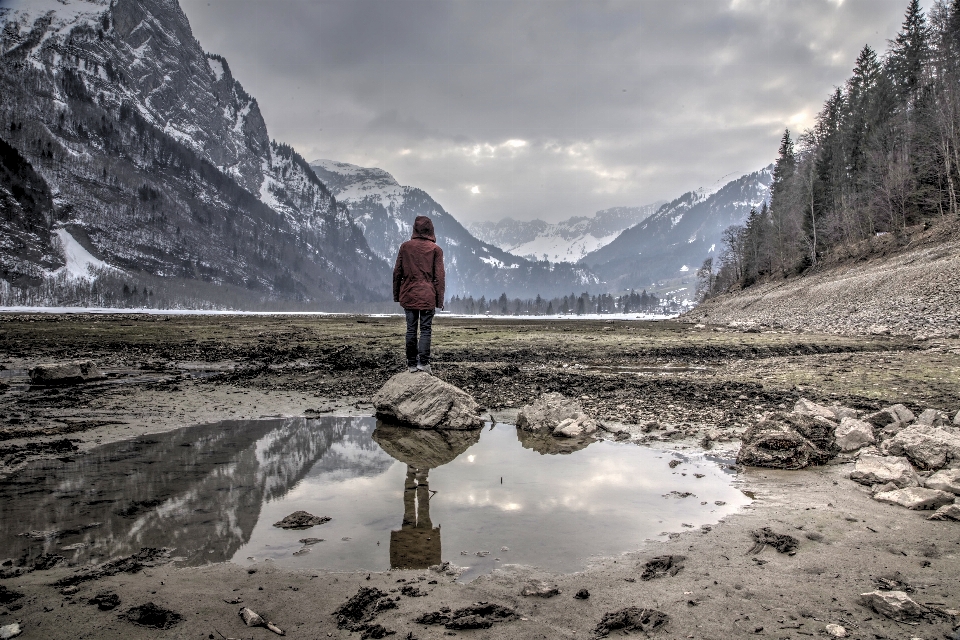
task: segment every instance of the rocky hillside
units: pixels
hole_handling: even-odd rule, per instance
[[[728,226],[743,223],[752,207],[758,207],[769,198],[769,188],[772,179],[771,166],[710,189],[691,191],[660,207],[656,213],[639,224],[624,231],[612,242],[586,256],[580,263],[594,271],[611,290],[649,288],[659,281],[674,279],[692,297],[692,275],[706,258],[717,255],[722,246],[722,233]]]
[[[301,157],[288,146],[271,141],[256,102],[233,77],[226,59],[204,52],[176,0],[8,0],[0,8],[0,138],[4,142],[0,187],[4,252],[1,276],[9,289],[55,280],[67,258],[57,237],[79,245],[95,259],[134,279],[137,275],[231,289],[241,306],[267,301],[325,305],[389,297],[389,266],[369,249],[361,230]]]
[[[960,337],[960,230],[954,223],[928,230],[919,227],[901,236],[887,234],[846,249],[842,255],[833,257],[821,271],[801,277],[759,284],[709,300],[683,316],[682,320],[747,327],[771,327],[845,334],[886,334],[915,336],[919,338]]]
[[[387,172],[378,168],[367,168],[330,160],[314,160],[311,167],[339,201],[346,204],[373,251],[392,264],[400,244],[410,238],[414,219],[419,215],[428,215],[434,221],[438,244],[444,249],[447,278],[447,296],[497,296],[505,292],[509,297],[532,298],[538,294],[549,297],[596,288],[598,280],[585,269],[571,264],[555,264],[518,257],[491,244],[478,240],[426,192],[414,187],[402,186]]]
[[[472,224],[467,227],[475,236],[508,252],[534,260],[548,260],[552,262],[577,262],[590,253],[610,243],[624,230],[637,224],[657,211],[664,202],[659,202],[639,207],[616,207],[596,212],[593,216],[578,216],[553,224],[537,219],[530,221],[521,221],[505,218],[497,222],[487,221]]]

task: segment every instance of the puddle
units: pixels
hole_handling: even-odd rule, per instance
[[[324,417],[228,422],[187,428],[164,434],[102,446],[76,458],[35,462],[0,483],[0,555],[27,564],[43,553],[57,553],[78,564],[101,561],[149,547],[171,547],[185,565],[232,561],[242,564],[266,560],[289,568],[381,571],[390,568],[423,568],[444,560],[468,569],[461,579],[467,580],[507,563],[531,564],[552,571],[569,572],[583,569],[593,557],[614,555],[639,548],[644,541],[715,522],[749,502],[720,462],[702,455],[676,454],[610,441],[587,443],[531,437],[507,424],[472,432],[438,433],[378,425],[374,418]],[[271,525],[298,509],[333,520],[302,531],[279,529]],[[308,545],[298,541],[310,538],[323,538]]]

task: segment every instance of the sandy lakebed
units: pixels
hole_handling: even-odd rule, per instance
[[[390,630],[395,638],[590,638],[606,614],[634,606],[667,614],[649,635],[662,638],[829,637],[828,625],[841,625],[851,638],[953,638],[960,604],[960,522],[926,520],[928,513],[875,502],[867,489],[847,479],[853,462],[841,456],[828,465],[797,471],[738,468],[733,482],[753,501],[710,527],[682,529],[592,562],[575,573],[556,573],[511,563],[464,584],[448,571],[412,570],[361,572],[297,569],[271,562],[219,562],[187,567],[150,557],[71,585],[81,568],[64,561],[0,579],[0,627],[18,624],[24,638],[274,638],[267,628],[245,627],[237,612],[244,605],[272,621],[291,638],[377,637]],[[586,410],[607,427],[600,436],[668,452],[696,452],[706,445],[719,457],[734,458],[740,433],[766,411],[790,409],[800,397],[871,411],[898,402],[916,411],[931,407],[955,414],[960,408],[960,340],[828,335],[685,324],[677,322],[438,318],[434,326],[435,375],[471,392],[494,421],[511,423],[519,407],[549,390],[580,398]],[[44,460],[67,464],[101,445],[142,439],[192,425],[283,416],[369,416],[371,394],[403,366],[401,317],[217,316],[3,314],[0,319],[0,480],[11,487],[28,466]],[[34,364],[91,358],[108,377],[103,381],[64,387],[30,388],[26,373]],[[860,605],[858,595],[894,583],[933,613],[918,622],[896,622]],[[480,629],[453,629],[414,621],[424,615],[481,603],[480,623],[490,604],[511,608],[517,616]],[[395,603],[367,616],[365,632],[339,628],[335,612],[360,591]],[[799,544],[792,556],[768,546],[753,554],[754,532],[765,528],[794,537]],[[520,595],[530,580],[544,581],[560,589],[552,598]],[[647,562],[672,555],[675,570],[644,580]],[[120,602],[105,610],[89,601],[109,592]],[[134,623],[131,608],[146,614],[140,622],[160,621],[161,629]],[[26,562],[0,549],[10,572]],[[462,565],[458,550],[445,549],[443,560]]]

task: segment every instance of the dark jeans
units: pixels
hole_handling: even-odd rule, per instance
[[[432,324],[435,310],[417,310],[405,309],[407,327],[406,334],[406,356],[408,365],[412,367],[418,364],[425,365],[430,364],[430,350],[432,330]],[[420,331],[419,344],[417,338],[417,329],[418,323]]]

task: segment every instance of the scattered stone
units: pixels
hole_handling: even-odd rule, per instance
[[[907,622],[916,621],[924,617],[925,611],[921,606],[914,601],[903,591],[878,591],[860,594],[860,603],[864,606],[868,607],[877,613],[898,621]]]
[[[372,623],[377,614],[381,611],[396,607],[396,604],[388,594],[372,587],[360,587],[357,593],[335,611],[338,628],[361,633],[361,638],[381,638],[394,633],[380,626]]]
[[[899,422],[909,423],[915,421],[915,414],[902,404],[897,404],[884,408],[877,412],[864,417],[863,419],[878,428],[882,428],[892,423]]]
[[[960,435],[942,428],[926,426],[912,426],[902,430],[892,438],[884,442],[881,449],[886,455],[906,456],[918,467],[925,470],[936,470],[942,468],[949,462],[953,463],[960,462]]]
[[[581,589],[577,591],[574,597],[577,599],[589,599],[590,595],[589,591],[586,589]]]
[[[560,591],[557,585],[548,583],[543,581],[538,581],[534,580],[527,583],[523,588],[520,595],[525,596],[532,596],[545,598],[549,598],[558,595]]]
[[[662,495],[663,498],[672,497],[680,499],[691,497],[697,497],[691,492],[681,492],[675,490]]]
[[[61,587],[67,587],[77,585],[85,582],[123,573],[136,573],[145,567],[152,567],[170,561],[170,550],[165,548],[142,548],[138,553],[111,561],[90,569],[85,568],[74,574],[56,581],[52,586]]]
[[[937,509],[954,501],[955,496],[948,492],[920,487],[909,487],[901,489],[878,493],[873,496],[876,501],[902,506],[912,510],[926,510]]]
[[[116,593],[105,591],[99,593],[88,601],[88,604],[93,605],[97,605],[98,609],[102,611],[107,611],[116,608],[122,602]]]
[[[507,622],[519,619],[515,611],[507,607],[491,603],[482,602],[453,611],[446,607],[434,612],[427,612],[414,619],[417,624],[432,625],[443,625],[448,629],[455,630],[478,629],[490,628],[496,623]]]
[[[478,406],[473,397],[460,389],[431,375],[404,372],[394,375],[372,398],[378,418],[418,428],[431,429],[480,429],[484,424],[478,413]]]
[[[183,620],[183,616],[178,613],[159,606],[151,602],[131,608],[121,616],[135,624],[146,627],[164,630],[168,629],[172,627]]]
[[[850,479],[856,482],[867,486],[891,483],[898,488],[919,485],[919,479],[916,472],[910,462],[905,457],[861,455],[857,461],[854,470],[850,475]]]
[[[677,459],[671,459],[673,460],[669,461],[668,466],[672,469],[682,464],[682,461]]]
[[[755,543],[748,553],[757,554],[767,545],[774,547],[779,552],[794,556],[799,545],[797,539],[785,534],[780,534],[773,532],[769,527],[765,527],[752,533]]]
[[[928,517],[928,520],[951,521],[960,521],[960,504],[955,503],[953,504],[945,505],[936,510],[932,515]]]
[[[66,560],[64,556],[53,554],[42,554],[36,558],[33,563],[33,570],[37,571],[48,570],[56,567]]]
[[[861,412],[851,408],[840,406],[831,406],[830,408],[836,416],[837,420],[841,420],[846,418],[859,419]]]
[[[960,494],[960,467],[953,469],[945,469],[935,473],[929,477],[923,482],[923,486],[930,489],[945,491],[955,494]]]
[[[793,409],[793,413],[801,415],[816,416],[820,416],[833,421],[839,420],[834,410],[830,408],[813,402],[805,398],[801,398],[796,404]]]
[[[928,408],[921,413],[919,417],[917,417],[916,422],[919,425],[935,427],[947,426],[949,420],[948,416],[939,410]]]
[[[844,417],[835,431],[836,442],[842,452],[851,452],[876,442],[872,425],[864,421],[859,420],[855,418]]]
[[[892,591],[914,592],[914,587],[905,581],[903,577],[899,572],[896,572],[889,576],[879,576],[874,578],[873,582],[878,590]]]
[[[645,581],[666,576],[675,576],[684,566],[685,556],[673,555],[666,555],[653,558],[644,564],[641,579]]]
[[[567,437],[576,437],[592,434],[599,428],[599,424],[584,413],[582,406],[578,400],[567,398],[559,393],[544,393],[532,404],[523,406],[518,412],[516,423],[519,429],[535,432],[545,432],[553,435]]]
[[[409,597],[424,597],[430,594],[427,592],[420,591],[419,587],[411,585],[406,585],[400,588],[400,593],[403,595]]]
[[[823,464],[840,452],[835,440],[835,424],[822,417],[778,412],[770,415],[748,429],[742,436],[742,444],[736,463],[744,465],[788,469],[800,469],[813,464]]]
[[[85,360],[56,364],[42,364],[30,369],[29,374],[31,384],[44,386],[69,385],[104,379],[105,377],[91,360]]]
[[[272,525],[275,527],[286,529],[292,529],[296,530],[307,529],[317,525],[320,525],[331,520],[331,517],[321,516],[315,516],[305,511],[300,510],[290,514]]]
[[[611,632],[616,630],[631,631],[640,631],[647,633],[660,629],[670,621],[668,615],[658,610],[635,607],[630,607],[604,614],[594,632],[599,637],[606,637]]]
[[[848,636],[847,630],[842,626],[834,623],[826,624],[826,630],[828,634],[834,637],[843,638]]]
[[[16,622],[6,625],[0,626],[0,640],[8,640],[19,636],[22,632],[20,624]]]
[[[313,545],[324,541],[324,539],[312,537],[308,538],[299,539],[298,542],[307,546]]]

